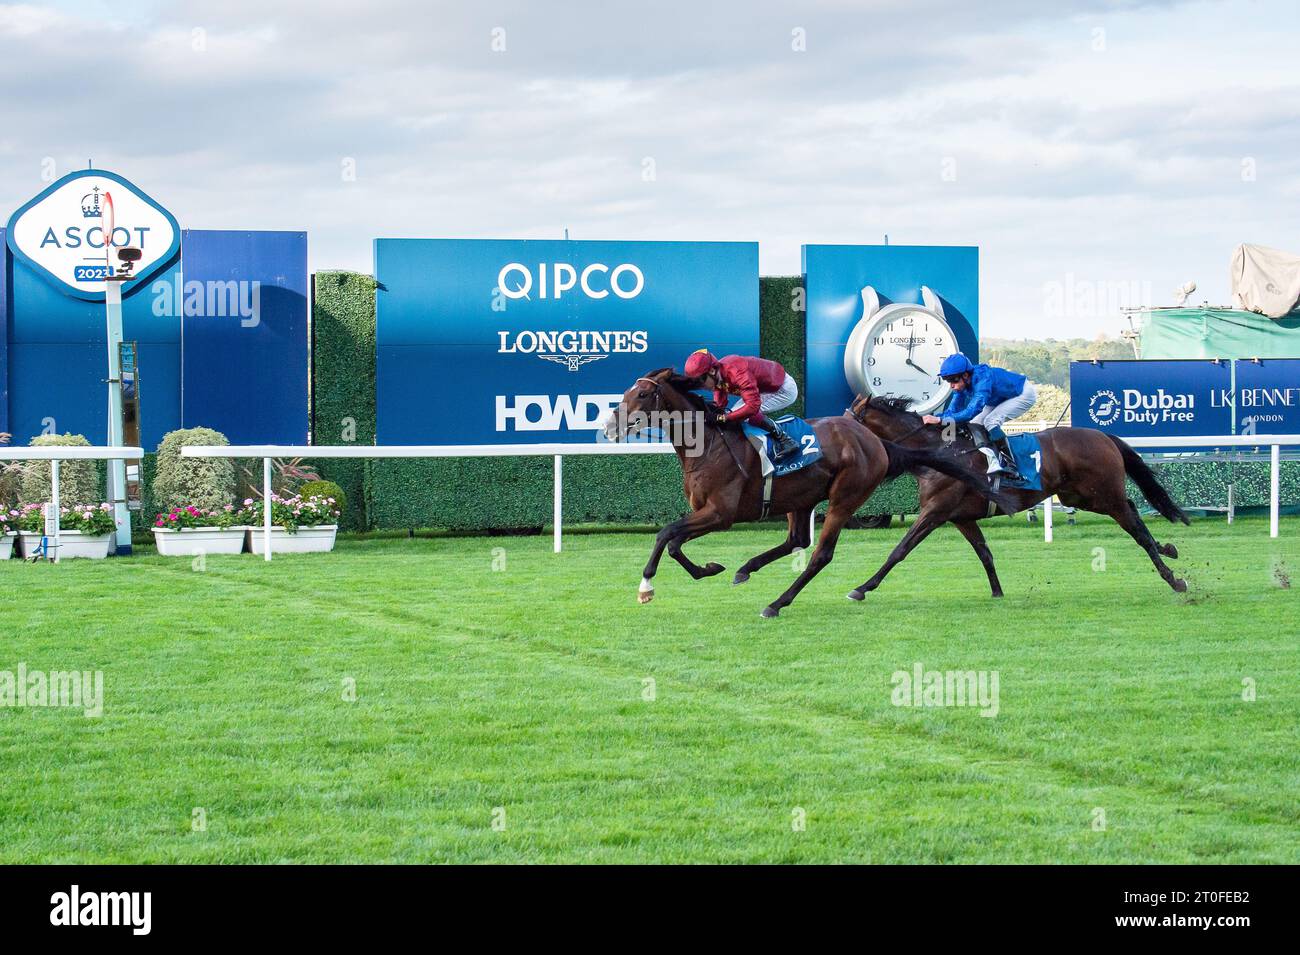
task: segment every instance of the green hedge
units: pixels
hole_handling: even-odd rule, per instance
[[[345,526],[354,529],[394,529],[438,527],[460,530],[509,530],[542,528],[551,522],[552,460],[548,457],[369,461],[328,460],[319,462],[321,475],[340,484],[351,502]],[[319,444],[342,444],[344,419],[353,419],[357,443],[373,443],[375,430],[375,283],[371,276],[345,272],[321,272],[314,277],[313,324],[313,441]],[[673,457],[566,457],[564,464],[564,516],[567,523],[662,524],[687,512],[679,466]],[[1242,508],[1267,504],[1268,472],[1266,463],[1207,462],[1160,465],[1159,473],[1176,500],[1188,507],[1226,505],[1228,482],[1237,482],[1236,501]],[[801,278],[789,276],[760,278],[760,341],[763,355],[780,361],[804,388],[805,364]],[[861,513],[915,513],[918,504],[916,480],[905,476],[878,489]],[[1283,501],[1300,503],[1300,462],[1286,463],[1283,472]],[[803,413],[802,396],[792,410]]]
[[[552,460],[533,458],[330,461],[319,462],[321,475],[340,484],[353,504],[344,526],[356,529],[393,529],[437,526],[454,529],[510,530],[546,527],[551,522]],[[371,443],[375,434],[375,283],[371,276],[345,272],[321,272],[314,277],[313,322],[313,442],[320,444],[342,444],[342,419],[353,418],[357,443]],[[565,522],[662,524],[688,511],[677,461],[667,457],[567,457],[565,464]],[[781,362],[803,387],[805,369],[801,280],[798,276],[760,279],[760,334],[762,354]],[[882,489],[864,511],[868,513],[915,511],[916,482],[906,477]],[[802,395],[791,411],[803,412]]]
[[[805,346],[802,277],[798,276],[760,277],[760,347],[762,356],[779,362],[794,377],[800,388],[799,399],[789,408],[789,413],[799,415],[804,414]]]
[[[370,275],[338,271],[316,273],[313,277],[312,340],[312,442],[317,445],[334,445],[350,443],[373,444],[376,432],[375,392],[376,370],[375,303],[376,282]],[[342,520],[342,527],[353,530],[402,525],[374,525],[368,515],[369,497],[365,483],[366,465],[363,460],[327,459],[315,463],[322,478],[336,482],[347,495],[349,506]]]

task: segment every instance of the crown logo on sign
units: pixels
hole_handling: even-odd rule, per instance
[[[99,186],[95,186],[92,192],[83,196],[81,200],[81,206],[84,218],[102,218],[102,213],[100,202]]]

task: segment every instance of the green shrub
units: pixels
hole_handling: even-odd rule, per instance
[[[345,513],[347,509],[347,496],[340,486],[333,481],[325,480],[317,480],[304,483],[298,490],[298,494],[304,499],[314,496],[333,499],[336,507],[340,514]]]
[[[375,392],[376,388],[376,284],[373,276],[348,272],[317,272],[313,277],[312,318],[313,387],[312,392],[312,441],[318,445],[373,444],[376,432]],[[370,462],[354,459],[324,459],[318,462],[320,475],[337,483],[345,492],[352,505],[341,517],[343,528],[362,531],[370,526],[367,510],[366,475]]]
[[[227,438],[219,432],[206,428],[193,428],[173,431],[165,435],[158,449],[152,497],[152,505],[160,510],[191,505],[206,510],[219,510],[234,502],[235,480],[234,462],[228,458],[183,458],[180,449],[185,446],[204,445],[229,445]]]
[[[60,462],[60,502],[62,506],[103,503],[105,496],[97,462],[90,460],[67,460]],[[27,461],[23,466],[19,484],[19,499],[21,504],[38,504],[50,500],[51,476],[49,461]],[[39,435],[29,442],[30,447],[63,446],[90,447],[90,442],[82,435],[65,434],[61,435]]]

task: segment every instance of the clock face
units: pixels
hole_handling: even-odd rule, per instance
[[[912,399],[911,410],[927,413],[941,406],[948,396],[951,387],[937,376],[942,360],[957,350],[954,334],[944,319],[925,307],[900,303],[888,306],[877,313],[870,324],[863,323],[855,331],[851,343],[856,339],[860,347],[861,365],[852,369],[849,382],[862,392],[881,397],[903,396]]]

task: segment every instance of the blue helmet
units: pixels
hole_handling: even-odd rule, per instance
[[[939,371],[939,377],[944,378],[973,371],[974,367],[970,360],[959,351],[947,357],[943,362]]]

